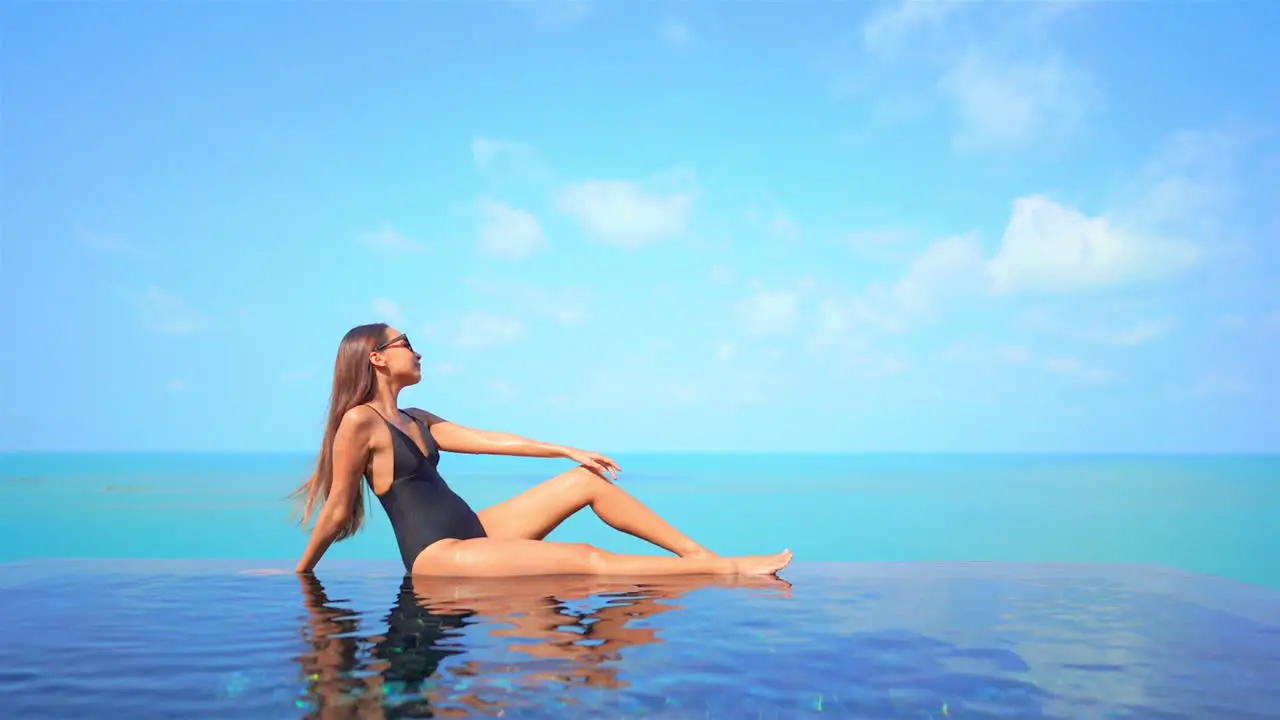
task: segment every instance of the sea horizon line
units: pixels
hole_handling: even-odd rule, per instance
[[[1040,457],[1255,457],[1280,457],[1280,450],[1140,450],[1037,450],[949,449],[927,450],[893,449],[878,450],[870,449],[829,450],[817,449],[779,449],[775,450],[753,449],[628,449],[605,451],[607,455],[648,456],[712,456],[716,455],[789,456],[1013,456]],[[95,449],[43,449],[39,450],[0,450],[0,457],[81,456],[260,456],[292,457],[315,456],[318,451],[309,449]],[[503,457],[512,459],[559,460],[564,458],[550,458],[492,455],[480,455],[477,457]]]

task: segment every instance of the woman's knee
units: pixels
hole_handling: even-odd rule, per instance
[[[592,498],[604,482],[609,482],[589,469],[582,466],[579,466],[562,474],[562,480],[574,495],[581,497],[585,500]]]
[[[570,543],[569,545],[583,567],[592,573],[603,573],[607,568],[608,553],[588,543]]]

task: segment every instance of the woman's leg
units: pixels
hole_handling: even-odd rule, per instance
[[[570,516],[588,506],[607,524],[620,531],[636,536],[682,557],[715,557],[713,553],[692,540],[620,487],[583,467],[577,467],[540,484],[512,498],[478,512],[487,534],[493,538],[541,540]]]
[[[789,550],[774,555],[694,558],[615,554],[585,544],[552,542],[539,540],[484,537],[464,540],[442,540],[423,550],[415,560],[411,572],[415,575],[467,577],[501,577],[551,575],[594,575],[631,576],[721,574],[773,575],[790,562],[792,555]]]

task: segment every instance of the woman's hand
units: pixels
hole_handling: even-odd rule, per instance
[[[608,457],[598,453],[570,448],[566,453],[566,457],[594,472],[607,480],[616,481],[617,475],[621,470],[617,463]]]

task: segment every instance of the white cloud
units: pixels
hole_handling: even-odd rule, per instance
[[[748,334],[756,337],[785,334],[792,330],[798,317],[801,297],[798,292],[790,290],[779,290],[775,291],[761,291],[736,303],[735,310],[745,330]]]
[[[700,396],[699,388],[694,384],[677,380],[671,380],[660,383],[658,387],[659,399],[661,405],[665,407],[682,407],[694,405]]]
[[[910,359],[901,351],[876,346],[864,337],[831,335],[827,338],[831,343],[830,348],[836,351],[826,357],[827,365],[835,378],[840,380],[854,378],[865,380],[885,379],[905,374],[913,367]]]
[[[990,262],[992,288],[996,293],[1038,292],[1071,292],[1094,287],[1160,279],[1184,270],[1198,262],[1202,252],[1195,246],[1183,241],[1144,237],[1116,227],[1105,217],[1091,218],[1039,195],[1016,199],[1000,250]]]
[[[861,230],[841,234],[832,238],[827,242],[855,257],[881,263],[902,262],[914,256],[913,246],[919,235],[917,231],[901,228],[885,228]]]
[[[1108,370],[1088,364],[1076,358],[1068,357],[1050,357],[1045,360],[1045,367],[1052,372],[1066,376],[1086,384],[1101,384],[1110,382],[1116,379],[1115,374]]]
[[[379,321],[392,325],[398,325],[403,323],[404,319],[401,307],[397,303],[385,298],[375,298],[371,305],[372,312]]]
[[[530,284],[512,283],[476,282],[471,286],[478,291],[502,299],[520,312],[540,317],[561,325],[581,325],[587,318],[592,292],[588,287],[561,286],[551,290]]]
[[[185,299],[178,295],[164,291],[154,286],[149,286],[138,300],[145,325],[152,330],[167,334],[191,334],[201,329],[206,321],[200,313],[193,309]]]
[[[668,42],[674,45],[687,45],[693,42],[694,36],[692,31],[686,22],[674,19],[670,19],[664,23],[662,30],[663,37]]]
[[[588,316],[587,305],[583,302],[570,297],[561,298],[548,300],[543,312],[555,322],[562,325],[581,325]]]
[[[1025,347],[1021,346],[1007,346],[999,351],[998,356],[1001,361],[1012,363],[1022,363],[1029,362],[1032,357],[1031,351]]]
[[[894,55],[908,47],[915,36],[922,30],[939,27],[952,12],[960,8],[961,2],[923,2],[912,0],[903,0],[896,3],[886,4],[869,16],[862,28],[863,42],[868,49],[880,55]]]
[[[1280,329],[1280,311],[1273,311],[1269,313],[1260,312],[1252,316],[1238,313],[1227,314],[1218,318],[1217,325],[1224,330],[1239,331],[1248,329],[1265,331]]]
[[[549,404],[559,409],[591,412],[610,411],[633,411],[655,409],[669,410],[694,405],[707,391],[699,385],[675,374],[623,362],[622,366],[614,363],[584,371],[576,382],[576,388],[572,394],[555,393],[546,398]],[[718,403],[740,401],[738,396],[723,400],[716,398]],[[744,395],[757,388],[749,387],[743,390]]]
[[[545,237],[542,229],[536,218],[529,212],[504,203],[482,198],[478,204],[483,219],[479,235],[479,248],[485,253],[495,258],[507,260],[525,260],[545,244]]]
[[[386,225],[376,232],[370,233],[362,237],[362,241],[369,247],[382,251],[392,253],[420,253],[426,251],[426,246],[422,243],[406,236],[390,225]]]
[[[967,293],[980,288],[984,277],[982,250],[975,236],[969,235],[946,238],[931,245],[911,264],[906,274],[890,289],[890,295],[897,306],[912,316],[924,316],[932,313],[938,301],[948,296]]]
[[[459,348],[471,350],[489,349],[511,345],[521,341],[528,335],[523,323],[517,318],[492,314],[481,311],[473,311],[460,318],[459,330],[453,343]]]
[[[1018,61],[989,56],[982,52],[970,50],[945,71],[938,81],[939,92],[952,102],[961,124],[953,137],[953,147],[960,152],[1017,149],[1052,139],[1061,140],[1071,135],[1083,120],[1090,103],[1091,90],[1085,78],[1058,57]]]
[[[1123,331],[1099,334],[1098,339],[1101,343],[1121,347],[1135,347],[1162,338],[1177,326],[1176,318],[1169,316],[1156,318],[1138,321]]]
[[[687,231],[692,211],[698,195],[694,190],[660,192],[634,181],[602,179],[585,181],[568,187],[558,197],[557,208],[574,218],[587,235],[595,240],[620,247],[633,249],[663,239],[680,235]]]
[[[831,341],[861,325],[871,326],[889,332],[903,332],[915,323],[932,318],[937,313],[940,303],[950,298],[975,294],[982,289],[985,278],[985,267],[981,247],[975,237],[967,235],[947,238],[934,243],[914,259],[904,274],[892,284],[874,282],[860,294],[847,298],[831,297],[822,303],[819,338],[823,342]]]
[[[532,12],[536,22],[545,25],[566,25],[576,23],[583,20],[593,12],[596,0],[528,0],[525,2],[511,3],[516,7],[524,8]]]
[[[1230,330],[1237,330],[1244,329],[1247,324],[1247,320],[1243,315],[1237,314],[1228,314],[1219,318],[1218,325],[1222,328]]]
[[[1022,331],[1083,344],[1128,348],[1135,347],[1153,342],[1167,336],[1179,323],[1173,315],[1154,315],[1132,320],[1115,319],[1120,315],[1132,314],[1121,306],[1090,307],[1086,310],[1074,309],[1066,319],[1040,309],[1030,309],[1020,312],[1015,321],[1015,326]]]
[[[846,234],[836,241],[838,245],[843,245],[853,249],[860,249],[876,248],[898,244],[912,237],[915,233],[907,228],[883,228],[881,229],[857,231]]]
[[[819,313],[818,325],[813,341],[817,346],[837,344],[845,340],[854,329],[857,322],[856,317],[855,300],[831,297],[820,301],[818,309]]]
[[[533,147],[524,143],[506,140],[483,137],[474,137],[471,143],[471,155],[476,168],[493,180],[511,180],[522,182],[539,184],[549,179],[549,172]]]
[[[942,355],[943,359],[956,363],[980,365],[1020,365],[1030,362],[1034,355],[1025,345],[1002,343],[985,343],[969,340],[962,340],[952,344],[945,349]]]
[[[791,241],[798,239],[800,232],[800,228],[785,210],[777,209],[771,215],[753,207],[747,209],[747,219],[753,224],[762,229],[770,235],[780,240]]]
[[[115,236],[101,234],[88,231],[79,231],[78,236],[79,240],[87,248],[100,253],[137,257],[141,257],[145,254],[139,246]]]
[[[720,263],[712,266],[709,273],[709,277],[712,283],[719,285],[727,285],[732,283],[736,277],[732,267],[726,264]]]
[[[478,169],[486,171],[493,169],[496,164],[505,157],[523,155],[529,152],[528,147],[520,143],[483,137],[476,137],[472,139],[471,149],[473,161]]]
[[[1189,395],[1201,397],[1222,397],[1246,394],[1253,390],[1252,385],[1236,373],[1219,372],[1208,374],[1189,386]]]
[[[891,121],[905,109],[911,116],[928,110],[939,101],[954,113],[959,123],[951,141],[959,152],[1008,151],[1044,146],[1069,139],[1097,102],[1097,88],[1087,73],[1052,50],[1054,13],[1046,13],[1030,4],[1022,6],[1001,5],[998,10],[977,3],[902,1],[873,12],[862,25],[863,48],[880,62],[860,84],[879,91],[872,101],[882,119]],[[933,96],[921,96],[921,88],[930,88]]]
[[[1202,132],[1181,132],[1171,135],[1148,162],[1132,175],[1110,202],[1110,211],[1094,218],[1038,194],[1015,200],[1000,250],[990,265],[996,292],[1070,292],[1110,285],[1137,283],[1168,279],[1234,247],[1230,230],[1241,231],[1240,219],[1250,214],[1236,202],[1254,189],[1242,176],[1242,168],[1260,135],[1252,130],[1232,127]],[[1271,201],[1259,196],[1263,204]]]
[[[864,376],[874,378],[895,376],[906,373],[911,367],[910,360],[898,354],[885,354],[873,359],[869,362],[863,364],[861,371]]]
[[[1250,127],[1229,124],[1209,130],[1177,132],[1169,136],[1153,156],[1120,190],[1112,200],[1116,217],[1127,225],[1151,234],[1195,239],[1208,253],[1221,254],[1238,249],[1239,237],[1233,236],[1251,214],[1246,200],[1253,199],[1261,207],[1274,207],[1274,185],[1263,173],[1249,175],[1259,170],[1260,144],[1267,138],[1266,134]]]
[[[520,395],[520,389],[508,380],[499,379],[489,383],[489,400],[504,405],[515,402]]]
[[[679,288],[672,284],[668,283],[660,283],[654,286],[652,292],[655,299],[666,301],[673,300],[680,296],[680,292]]]
[[[490,382],[487,387],[488,394],[491,401],[500,404],[508,404],[514,402],[519,398],[520,394],[519,388],[511,382],[506,380],[499,379]]]
[[[462,372],[461,367],[449,362],[440,362],[435,365],[433,369],[437,375],[446,376],[456,375]]]
[[[901,277],[892,283],[874,282],[856,296],[830,296],[819,305],[818,343],[831,343],[860,325],[898,334],[936,315],[944,303],[989,293],[997,295],[1024,293],[1069,293],[1104,286],[1158,280],[1180,272],[1200,261],[1200,249],[1182,241],[1145,237],[1117,228],[1107,218],[1090,218],[1040,195],[1016,199],[998,251],[988,260],[975,235],[954,236],[932,244],[915,258]],[[1067,333],[1083,341],[1121,346],[1134,346],[1162,337],[1177,324],[1172,316],[1158,316],[1139,321],[1130,327],[1086,334],[1076,328]]]
[[[769,231],[779,238],[787,240],[794,240],[799,236],[800,232],[799,228],[786,212],[778,211],[768,225]]]

